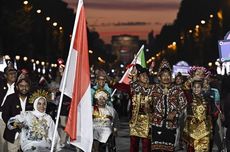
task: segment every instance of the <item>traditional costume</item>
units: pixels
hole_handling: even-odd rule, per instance
[[[21,127],[22,125],[20,143],[22,151],[25,152],[33,151],[36,152],[49,152],[51,147],[52,139],[55,128],[55,125],[50,115],[46,114],[45,111],[43,112],[38,111],[38,104],[40,103],[39,99],[44,99],[47,106],[47,102],[45,97],[43,96],[37,96],[34,101],[33,105],[34,109],[33,111],[29,111],[21,112],[21,114],[17,115],[14,117],[10,118],[7,124],[7,126],[10,130],[14,129],[18,127],[19,126],[15,124],[20,124]],[[59,138],[57,134],[57,136],[57,141]]]
[[[118,116],[116,110],[112,107],[105,104],[104,106],[98,106],[96,101],[96,103],[93,108],[93,130],[94,146],[93,151],[96,152],[104,152],[106,151],[106,147],[108,147],[109,151],[110,152],[115,152],[116,150],[115,144],[113,140],[115,140],[113,136],[114,131],[117,131],[118,125]],[[102,100],[108,100],[109,94],[107,93],[103,90],[97,90],[94,96],[97,101],[101,99],[99,98],[105,98]]]
[[[151,150],[150,135],[150,117],[149,113],[146,109],[146,107],[148,107],[151,102],[152,97],[151,96],[151,84],[150,86],[148,81],[146,84],[142,85],[141,84],[140,80],[137,80],[140,75],[145,73],[148,74],[148,70],[144,68],[143,68],[139,65],[135,65],[135,67],[133,67],[137,69],[136,73],[131,74],[132,80],[129,85],[128,85],[124,83],[119,83],[114,86],[117,89],[124,92],[128,93],[130,97],[131,101],[131,105],[130,112],[131,110],[131,115],[129,123],[130,131],[130,152],[138,152],[139,150],[139,145],[140,139],[142,142],[142,152],[148,152]]]
[[[184,93],[180,87],[173,85],[172,81],[171,80],[171,69],[169,63],[165,60],[163,60],[160,65],[158,73],[158,75],[160,79],[160,84],[157,84],[153,85],[152,94],[152,119],[152,141],[151,145],[152,151],[174,151],[175,136],[177,127],[177,123],[178,117],[185,107],[187,103]],[[166,85],[162,83],[162,79],[161,76],[163,72],[168,72],[168,77],[170,77],[167,83],[167,87]],[[168,118],[171,114],[175,115],[173,119]]]
[[[187,151],[190,152],[209,152],[210,148],[211,128],[212,130],[211,120],[210,109],[210,105],[207,98],[204,97],[202,92],[198,93],[193,93],[195,92],[191,91],[187,93],[186,92],[188,101],[187,112],[187,117],[185,123],[184,133],[183,137],[187,144]],[[205,73],[205,69],[203,68],[192,68],[190,72],[189,72],[191,76],[190,79],[192,86],[196,83],[200,84],[203,90],[204,85],[203,85],[206,74]]]

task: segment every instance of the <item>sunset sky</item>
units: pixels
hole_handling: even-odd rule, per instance
[[[100,36],[106,43],[110,43],[112,34],[113,35],[127,34],[134,35],[138,35],[142,39],[147,39],[147,35],[152,29],[156,35],[158,34],[164,24],[172,24],[176,17],[179,7],[181,0],[84,0],[84,4],[88,25],[90,29],[99,32]],[[70,8],[76,8],[76,0],[62,0],[68,3]]]

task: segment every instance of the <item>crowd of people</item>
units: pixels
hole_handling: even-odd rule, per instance
[[[157,75],[153,75],[149,69],[141,67],[141,65],[132,65],[132,69],[129,75],[130,81],[129,83],[120,82],[116,79],[109,77],[103,69],[99,69],[95,71],[95,78],[91,80],[92,84],[91,90],[92,102],[93,134],[93,141],[92,152],[116,152],[116,137],[119,130],[119,118],[124,116],[129,118],[130,152],[139,152],[141,142],[142,152],[172,152],[183,149],[189,152],[211,152],[214,144],[217,145],[218,150],[229,149],[230,141],[230,110],[230,92],[229,75],[224,78],[220,78],[212,71],[210,71],[203,67],[192,67],[189,72],[188,76],[184,76],[180,73],[176,74],[175,78],[172,77],[172,70],[168,61],[164,59],[160,64]],[[54,132],[55,118],[60,95],[59,84],[64,70],[58,71],[56,78],[44,85],[39,85],[43,81],[31,81],[30,73],[25,70],[18,71],[10,64],[8,64],[0,81],[0,152],[16,152],[20,151],[27,152],[48,152],[51,148],[51,143],[55,142],[55,151],[59,151],[68,144],[68,135],[64,132],[70,106],[71,99],[64,95],[58,129],[58,133],[54,141],[51,140]],[[113,89],[118,91],[114,94]]]

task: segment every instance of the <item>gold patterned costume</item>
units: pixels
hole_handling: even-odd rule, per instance
[[[132,116],[129,124],[130,126],[130,135],[144,138],[148,138],[149,134],[149,127],[150,123],[149,119],[149,115],[145,110],[145,106],[151,101],[151,97],[149,95],[151,91],[151,89],[142,87],[136,83],[135,83],[133,84],[132,85],[132,95],[133,93],[132,100]]]
[[[209,113],[208,102],[201,96],[202,97],[195,96],[193,93],[192,96],[192,102],[190,102],[187,108],[187,117],[185,126],[184,131],[184,138],[185,140],[189,145],[190,146],[194,148],[195,152],[208,152],[209,150],[209,145],[211,134],[211,119],[209,115]]]

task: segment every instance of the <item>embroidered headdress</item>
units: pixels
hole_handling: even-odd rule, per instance
[[[160,64],[158,71],[158,75],[161,74],[162,71],[165,70],[169,70],[167,71],[172,72],[171,66],[170,66],[169,62],[165,59],[164,58]]]
[[[190,88],[192,83],[194,82],[198,82],[202,83],[203,87],[203,89],[205,92],[209,90],[210,86],[209,85],[209,77],[211,73],[210,74],[210,70],[209,72],[205,67],[194,66],[192,67],[191,68],[189,72],[188,72],[190,76],[189,75],[188,81],[185,82],[185,88],[189,89]]]
[[[209,72],[205,67],[194,66],[192,67],[191,68],[189,72],[188,72],[190,76],[193,80],[201,80],[208,79],[211,73],[210,74],[210,70]]]

